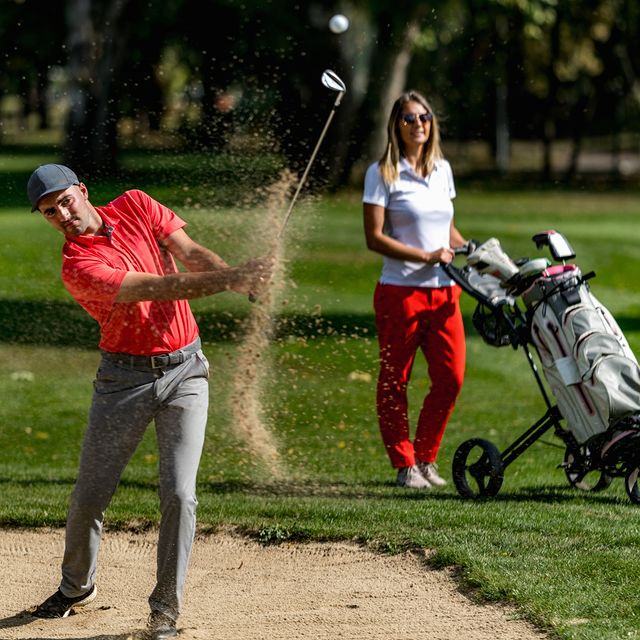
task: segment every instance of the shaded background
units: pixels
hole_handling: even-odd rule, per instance
[[[506,179],[534,174],[535,180],[568,183],[589,176],[621,181],[637,178],[639,138],[640,5],[634,0],[434,0],[430,2],[383,0],[336,2],[265,0],[1,0],[0,5],[0,148],[24,143],[53,145],[65,162],[88,173],[112,175],[121,170],[121,154],[126,149],[218,152],[276,158],[298,172],[307,160],[334,99],[319,82],[323,69],[335,69],[349,88],[309,183],[333,188],[360,184],[364,167],[380,155],[389,106],[404,88],[416,88],[431,98],[442,120],[446,154],[453,160],[456,175],[471,174]],[[339,12],[350,17],[350,30],[338,36],[327,29],[330,16]]]

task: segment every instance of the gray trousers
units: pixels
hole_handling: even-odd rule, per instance
[[[97,561],[105,511],[113,496],[124,469],[130,460],[151,421],[155,421],[159,455],[159,485],[161,520],[157,553],[156,585],[149,599],[150,609],[161,611],[176,619],[181,609],[183,588],[195,533],[195,517],[197,502],[195,490],[197,472],[203,445],[208,409],[208,364],[198,341],[178,352],[186,358],[184,362],[154,369],[138,361],[133,363],[114,361],[114,354],[103,353],[94,384],[94,394],[82,450],[77,480],[71,498],[66,527],[65,549],[62,566],[61,592],[71,598],[90,590],[96,580]]]

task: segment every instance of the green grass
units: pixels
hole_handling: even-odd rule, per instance
[[[230,334],[241,335],[251,304],[228,293],[193,303],[206,339],[205,350],[212,364],[210,423],[199,478],[199,523],[206,531],[229,525],[269,543],[288,540],[358,540],[388,553],[414,546],[435,548],[434,566],[459,566],[462,578],[486,599],[515,602],[525,616],[562,639],[612,639],[640,637],[636,599],[640,572],[640,510],[630,503],[619,479],[603,493],[587,494],[571,489],[559,468],[563,453],[551,435],[536,443],[507,469],[502,489],[494,499],[475,503],[460,499],[452,486],[425,495],[397,489],[378,434],[374,403],[377,354],[371,311],[371,295],[381,261],[363,247],[359,193],[347,193],[310,202],[296,210],[287,233],[288,280],[282,312],[290,315],[262,357],[270,366],[263,387],[264,420],[279,441],[286,477],[277,481],[235,434],[229,397],[239,345]],[[11,204],[0,211],[0,356],[5,364],[0,373],[0,526],[62,526],[73,481],[97,360],[95,326],[70,303],[58,277],[60,239],[38,218]],[[511,256],[539,255],[529,238],[538,231],[554,227],[565,233],[578,253],[577,261],[585,271],[596,270],[593,291],[617,317],[636,353],[640,353],[640,292],[635,274],[640,273],[640,200],[633,193],[483,192],[461,187],[456,206],[459,228],[470,238],[498,237]],[[455,447],[470,437],[485,437],[503,449],[544,413],[543,403],[522,353],[486,346],[468,323],[474,304],[467,296],[462,302],[468,329],[468,372],[460,399],[447,431],[439,462],[448,477]],[[179,208],[195,237],[238,262],[263,249],[251,233],[268,207],[264,205],[234,208],[194,206]],[[105,520],[112,527],[146,527],[157,523],[157,464],[154,435],[150,429],[128,468]],[[410,391],[413,419],[428,385],[424,362],[418,358]],[[108,193],[114,185],[105,184],[97,191]]]

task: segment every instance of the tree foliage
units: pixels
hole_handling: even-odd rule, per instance
[[[352,0],[343,4],[308,0],[293,4],[284,0],[70,0],[63,4],[35,0],[4,0],[0,20],[0,85],[4,96],[19,96],[23,117],[37,117],[38,126],[45,128],[64,116],[65,137],[64,154],[68,162],[96,170],[115,171],[123,139],[145,142],[157,131],[170,131],[185,147],[221,150],[234,143],[283,152],[294,170],[303,167],[333,101],[318,81],[324,68],[335,68],[349,88],[321,154],[317,175],[333,184],[343,183],[378,156],[384,143],[384,126],[390,105],[400,91],[412,87],[428,95],[441,114],[445,139],[486,141],[494,151],[498,168],[508,168],[508,144],[512,138],[544,141],[546,151],[543,171],[549,174],[552,143],[560,137],[574,142],[568,176],[574,173],[583,140],[588,135],[610,136],[615,143],[623,132],[637,127],[640,97],[640,9],[634,0],[435,0],[431,2],[399,0]],[[340,11],[349,14],[352,27],[343,35],[332,34],[326,26],[330,15]]]

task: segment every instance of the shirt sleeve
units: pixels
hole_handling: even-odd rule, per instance
[[[377,162],[369,166],[365,175],[363,197],[362,202],[368,204],[379,205],[386,208],[389,201],[389,187],[385,183],[379,170],[379,165]]]
[[[448,191],[449,198],[452,200],[457,196],[456,192],[453,174],[451,166],[448,161],[444,161],[444,167],[447,179]]]
[[[123,280],[127,272],[123,270],[111,267],[95,257],[79,257],[66,257],[63,263],[62,278],[64,286],[78,303],[89,302],[113,303],[118,294]]]
[[[147,194],[143,191],[134,189],[126,192],[125,196],[133,202],[134,207],[138,209],[149,219],[154,236],[161,241],[165,239],[175,231],[186,226],[186,222],[179,217],[170,209]]]

